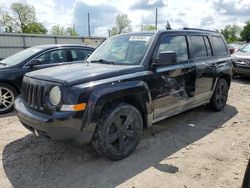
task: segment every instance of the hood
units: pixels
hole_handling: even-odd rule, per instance
[[[246,52],[238,51],[236,53],[232,54],[232,57],[236,59],[249,59],[250,61],[250,52]]]
[[[1,65],[0,63],[0,71],[3,70],[9,69],[10,67],[5,65]]]
[[[80,84],[103,79],[122,75],[134,73],[144,69],[140,66],[130,66],[116,65],[112,65],[93,63],[80,63],[78,64],[72,64],[60,66],[49,68],[43,69],[26,74],[27,77],[35,78],[36,79],[54,82],[60,83],[66,85],[64,86],[68,86]]]

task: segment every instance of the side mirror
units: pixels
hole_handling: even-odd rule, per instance
[[[30,61],[29,66],[32,68],[37,65],[40,65],[42,62],[41,61],[37,59],[34,59]]]
[[[229,48],[230,55],[231,53],[232,55],[235,51],[235,49],[233,48]]]
[[[162,66],[166,65],[175,64],[177,63],[177,56],[176,52],[170,51],[162,51],[164,52],[160,52],[159,56],[156,60],[156,66]]]

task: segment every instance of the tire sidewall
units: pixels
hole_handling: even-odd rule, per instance
[[[18,94],[15,88],[8,84],[4,83],[0,83],[0,87],[5,88],[6,88],[11,91],[14,97],[14,101],[15,99]],[[4,114],[10,112],[14,110],[14,103],[11,107],[6,110],[2,111],[0,111],[0,114]]]
[[[97,136],[92,143],[97,152],[103,156],[112,160],[120,160],[126,157],[133,152],[139,143],[140,141],[143,129],[143,123],[142,118],[140,113],[136,108],[131,105],[122,103],[117,105],[110,110],[106,110],[108,111],[108,113],[105,118],[105,115],[103,120],[103,116],[97,126],[97,134],[93,135]],[[137,121],[138,121],[137,125],[138,133],[136,138],[132,145],[123,152],[118,152],[113,150],[107,142],[107,138],[108,133],[112,120],[118,112],[125,109],[130,109],[130,111],[133,111],[133,114]],[[99,145],[97,147],[96,143],[97,144]]]
[[[219,79],[219,80],[217,84],[216,88],[214,92],[214,94],[212,98],[212,108],[213,108],[217,111],[221,111],[226,105],[228,97],[228,93],[229,87],[227,81],[224,79]],[[217,98],[219,87],[223,84],[226,88],[226,99],[224,104],[222,105],[218,104],[217,99],[216,101],[216,96]]]

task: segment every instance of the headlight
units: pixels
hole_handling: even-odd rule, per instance
[[[60,103],[61,99],[61,91],[59,87],[57,86],[55,86],[50,90],[49,95],[49,99],[51,104],[55,106],[56,106]]]

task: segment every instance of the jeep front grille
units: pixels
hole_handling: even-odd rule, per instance
[[[22,97],[25,103],[32,108],[39,110],[43,110],[44,106],[43,105],[43,101],[44,87],[42,85],[38,85],[34,83],[30,83],[25,81],[23,81],[22,86]]]

